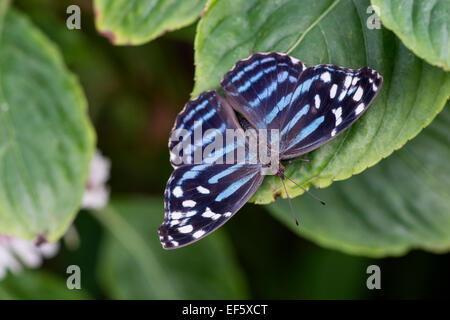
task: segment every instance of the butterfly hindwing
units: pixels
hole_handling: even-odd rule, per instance
[[[165,249],[177,248],[198,240],[207,235],[222,225],[246,203],[262,183],[263,178],[260,174],[261,165],[239,164],[201,164],[199,165],[187,165],[176,169],[169,180],[165,192],[165,220],[159,229],[160,241]]]

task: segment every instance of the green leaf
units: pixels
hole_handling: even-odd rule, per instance
[[[196,81],[192,97],[205,90],[216,88],[223,76],[237,60],[247,57],[251,52],[272,51],[286,52],[310,65],[329,63],[351,68],[370,66],[382,74],[385,79],[381,91],[370,108],[353,126],[338,137],[307,156],[312,162],[306,164],[300,161],[287,166],[286,175],[307,188],[312,185],[322,188],[326,187],[334,181],[346,179],[372,166],[401,147],[426,127],[443,107],[450,94],[450,74],[428,64],[414,55],[387,29],[370,29],[366,27],[368,1],[334,0],[281,0],[276,3],[272,1],[240,0],[232,1],[214,0],[209,3],[208,9],[199,24],[195,45]],[[251,201],[258,203],[270,203],[279,195],[286,197],[279,177],[268,176]],[[290,196],[294,197],[302,193],[301,189],[288,182],[287,187]]]
[[[429,63],[440,67],[447,71],[450,69],[450,1],[446,0],[404,0],[400,1],[396,0],[372,0],[372,5],[379,7],[379,12],[383,25],[393,31],[403,42],[406,46],[412,50],[415,54],[424,59]]]
[[[25,271],[18,274],[10,274],[4,279],[0,280],[0,300],[52,300],[56,299],[61,300],[72,300],[89,299],[89,295],[83,289],[77,290],[69,290],[66,284],[66,280],[42,271]]]
[[[24,238],[33,238],[44,233],[49,241],[55,241],[63,234],[73,219],[79,207],[87,179],[89,163],[94,147],[94,135],[87,116],[85,98],[77,81],[64,65],[61,56],[53,44],[22,15],[11,9],[4,16],[0,16],[0,232]]]
[[[204,7],[206,0],[191,0],[187,1],[171,0],[142,0],[138,1],[120,0],[94,0],[94,5],[96,17],[96,26],[98,31],[109,38],[112,43],[118,45],[137,45],[142,44],[154,39],[168,31],[179,29],[192,23],[199,17]]]
[[[114,201],[110,207],[100,213],[93,213],[106,227],[110,233],[106,235],[101,252],[99,270],[99,275],[106,290],[115,299],[239,299],[247,297],[242,275],[236,264],[235,260],[224,235],[220,231],[201,241],[183,249],[165,251],[160,245],[157,230],[163,219],[163,199],[158,198],[148,200],[137,198],[133,198]],[[127,277],[122,276],[126,273]]]
[[[308,197],[303,197],[293,200],[294,208],[300,219],[300,227],[296,227],[286,200],[279,200],[267,207],[274,215],[296,233],[304,236],[326,247],[337,249],[350,253],[371,256],[400,255],[413,248],[418,248],[438,252],[449,251],[450,245],[450,138],[448,131],[450,125],[450,102],[442,113],[419,136],[378,165],[347,181],[337,183],[317,194],[326,201],[328,205],[324,207]]]

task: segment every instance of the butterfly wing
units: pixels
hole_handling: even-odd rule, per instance
[[[160,240],[164,248],[168,249],[180,247],[201,239],[219,227],[241,208],[255,192],[264,178],[260,175],[261,165],[251,164],[247,161],[239,162],[238,156],[239,148],[244,150],[244,160],[249,160],[248,143],[244,136],[234,139],[226,139],[226,129],[237,130],[241,128],[234,113],[229,104],[214,91],[203,92],[197,99],[189,101],[177,117],[169,142],[169,147],[171,162],[175,169],[167,184],[165,192],[165,219],[159,230]],[[206,152],[217,140],[221,140],[219,146],[210,154]],[[196,154],[199,150],[200,159],[196,159]]]
[[[187,245],[204,237],[222,225],[244,205],[256,191],[263,181],[263,177],[260,173],[261,166],[248,164],[202,164],[198,165],[188,165],[176,168],[168,182],[165,193],[165,219],[159,230],[160,241],[165,249],[172,249]]]
[[[223,144],[226,143],[225,139],[226,129],[238,129],[240,127],[235,114],[229,104],[213,90],[204,92],[196,99],[190,100],[179,114],[176,120],[170,136],[169,143],[170,161],[173,167],[175,168],[188,164],[198,164],[203,162],[203,156],[206,147],[212,143],[217,138],[223,140]],[[228,152],[233,152],[235,146],[225,146],[225,148],[217,151],[215,156],[223,160]],[[245,139],[235,142],[240,145],[245,144]],[[221,150],[224,154],[220,155]],[[208,136],[208,130],[211,132]]]
[[[285,146],[281,158],[284,159],[293,158],[306,153],[317,148],[340,134],[362,115],[367,109],[381,88],[382,78],[375,70],[365,67],[358,70],[348,69],[330,65],[319,65],[305,70],[300,77],[292,98],[291,105],[283,121],[280,136],[282,140],[281,145]]]
[[[278,53],[261,54],[257,53],[245,60],[241,60],[225,76],[221,85],[226,94],[226,98],[234,109],[243,115],[257,129],[278,129],[280,138],[280,155],[281,159],[293,158],[313,150],[336,136],[351,125],[368,107],[380,89],[382,82],[382,78],[376,71],[366,67],[359,70],[348,69],[330,65],[320,65],[306,69],[303,63],[286,55]]]
[[[227,73],[221,83],[221,86],[226,94],[226,98],[235,110],[241,114],[257,129],[278,129],[282,126],[283,115],[287,112],[293,92],[300,76],[305,68],[302,62],[285,54],[277,53],[255,53],[247,59],[237,62],[233,69]]]

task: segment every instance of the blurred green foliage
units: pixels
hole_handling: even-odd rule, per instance
[[[129,197],[121,200],[114,200],[109,207],[96,215],[108,229],[109,234],[103,241],[98,272],[102,282],[112,298],[121,299],[202,299],[206,296],[210,299],[241,299],[247,297],[245,285],[242,274],[237,265],[228,241],[219,230],[203,241],[187,247],[183,250],[164,251],[154,232],[161,223],[160,213],[164,210],[160,197],[147,199]]]
[[[176,115],[189,98],[193,86],[194,70],[193,46],[195,25],[170,33],[140,47],[115,47],[95,31],[91,1],[73,1],[82,7],[82,30],[68,31],[65,25],[66,7],[73,2],[44,0],[39,1],[17,0],[13,5],[27,14],[46,35],[59,46],[68,67],[78,76],[89,103],[89,111],[97,133],[99,147],[112,163],[110,186],[114,197],[111,206],[102,212],[94,214],[81,212],[74,223],[81,241],[78,248],[69,250],[65,245],[58,256],[46,262],[42,270],[13,275],[0,282],[0,298],[61,298],[162,298],[171,295],[177,298],[205,298],[309,299],[420,298],[436,298],[449,297],[450,268],[450,255],[436,255],[419,251],[413,251],[400,258],[376,259],[349,255],[325,249],[299,237],[271,216],[264,206],[248,204],[228,223],[215,234],[181,251],[167,252],[158,247],[156,227],[163,219],[162,200],[165,184],[172,170],[168,161],[167,138]],[[372,292],[366,288],[366,268],[373,263],[379,265],[382,272],[382,290]],[[66,267],[75,264],[82,269],[82,290],[73,292],[66,289]],[[192,283],[197,284],[191,293],[186,288]],[[170,281],[178,281],[175,286],[170,286]],[[301,196],[297,201],[309,201]],[[208,266],[224,275],[211,271]],[[161,289],[167,280],[167,288]],[[207,250],[214,250],[209,256]],[[303,213],[299,210],[300,221]]]
[[[296,228],[293,224],[287,201],[279,201],[267,208],[295,232],[325,246],[342,250],[346,252],[371,256],[402,255],[413,247],[438,252],[447,252],[450,245],[450,175],[449,167],[450,151],[450,136],[447,131],[450,126],[450,110],[447,106],[420,135],[379,164],[350,179],[336,183],[321,192],[321,196],[331,204],[324,208],[312,199],[298,198],[293,200],[296,211],[302,213],[302,228]]]
[[[450,15],[450,2],[446,0],[436,0],[420,1],[408,0],[401,3],[395,0],[371,0],[372,4],[378,8],[384,26],[392,30],[404,43],[409,48],[417,55],[431,64],[438,66],[447,71],[450,69],[450,39],[449,35],[450,31],[450,26],[447,21]]]
[[[0,157],[0,232],[22,238],[33,239],[44,234],[49,241],[57,241],[65,232],[78,212],[81,200],[86,187],[90,160],[94,151],[95,143],[94,132],[87,115],[87,104],[81,87],[72,74],[68,71],[58,50],[29,20],[26,16],[11,8],[6,12],[3,1],[0,10],[0,70],[1,75],[0,98]]]
[[[117,0],[112,1],[108,0],[94,0],[94,10],[96,25],[99,32],[107,37],[114,44],[119,45],[123,44],[130,45],[142,44],[151,40],[165,33],[179,29],[194,22],[200,15],[205,5],[206,0],[192,0],[188,1],[170,0],[143,0],[139,1]]]

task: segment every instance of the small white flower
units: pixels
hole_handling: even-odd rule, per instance
[[[110,160],[107,158],[102,156],[98,149],[92,160],[90,166],[89,176],[87,185],[86,190],[83,196],[82,204],[82,208],[87,209],[101,209],[107,205],[109,198],[109,190],[105,185],[109,177],[110,167]]]
[[[7,274],[8,270],[15,273],[20,272],[24,266],[31,268],[37,268],[41,266],[44,258],[50,258],[56,255],[59,249],[59,243],[45,243],[38,245],[33,241],[31,241],[0,234],[0,279],[4,278]]]

